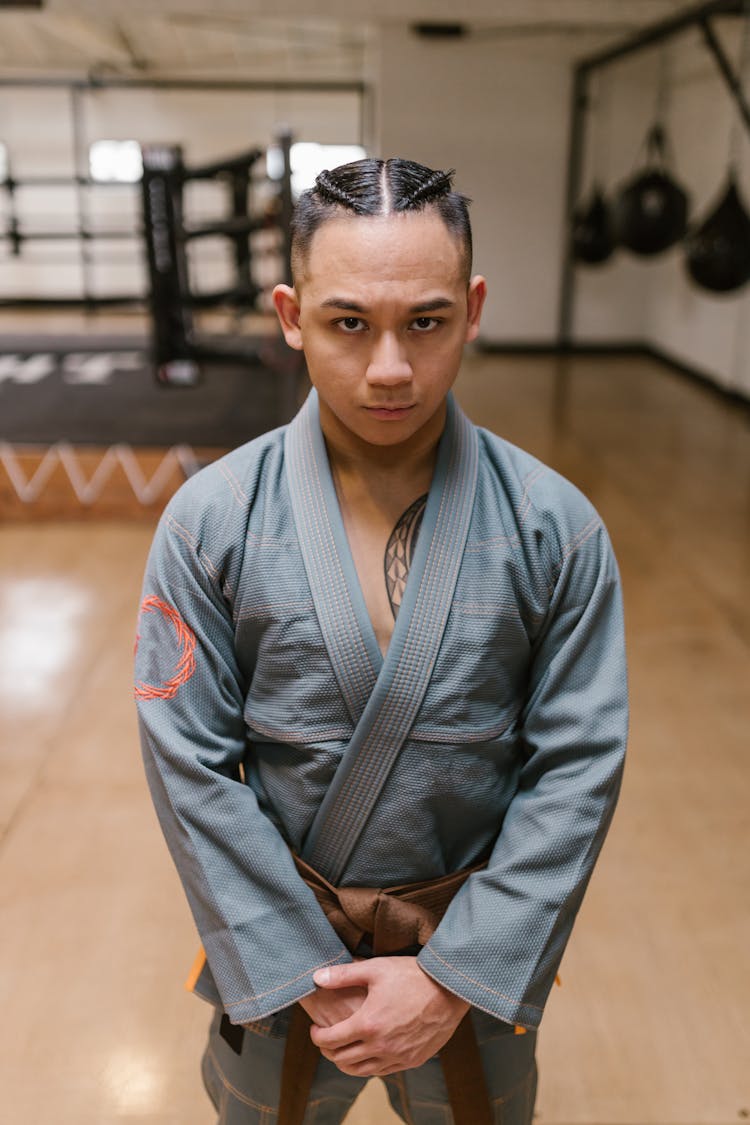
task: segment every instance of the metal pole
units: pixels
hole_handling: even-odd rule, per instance
[[[83,91],[93,89],[143,89],[262,92],[272,93],[281,91],[288,92],[313,93],[360,92],[365,89],[365,84],[359,81],[265,80],[167,79],[137,79],[112,77],[106,79],[20,78],[0,78],[0,87],[37,88],[64,88],[75,87]]]
[[[603,66],[665,39],[717,15],[742,15],[744,0],[712,0],[712,2],[698,4],[675,16],[671,17],[632,35],[619,44],[580,61],[578,65],[589,70]]]
[[[88,200],[85,194],[84,184],[88,177],[88,149],[84,132],[81,98],[84,88],[80,86],[71,86],[72,131],[74,150],[74,162],[76,189],[78,235],[80,242],[80,257],[82,272],[83,301],[87,308],[93,308],[95,303],[91,287],[91,265],[88,241],[89,226]]]
[[[707,18],[700,23],[709,50],[713,53],[719,69],[737,105],[748,132],[750,132],[750,106],[744,93],[742,82],[735,72],[730,61]]]
[[[575,265],[573,257],[571,233],[574,213],[580,193],[585,139],[586,115],[588,103],[588,73],[583,67],[577,67],[574,74],[571,109],[571,122],[567,178],[565,226],[558,328],[558,347],[562,350],[568,350],[572,342],[575,288]]]
[[[284,276],[284,281],[290,285],[292,281],[291,266],[291,224],[294,202],[292,194],[291,169],[291,159],[292,137],[291,131],[284,129],[278,135],[278,143],[282,153],[283,161],[283,173],[280,185],[280,212],[278,220],[282,234],[282,249]]]

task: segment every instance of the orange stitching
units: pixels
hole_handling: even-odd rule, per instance
[[[519,520],[519,525],[523,525],[527,517],[533,506],[533,502],[531,498],[530,491],[534,484],[550,470],[545,465],[540,465],[531,472],[524,482],[525,486],[518,508],[516,509],[516,513]]]
[[[229,1002],[225,1004],[225,1008],[236,1006],[260,999],[279,991],[313,973],[318,969],[330,965],[332,965],[341,960],[343,956],[348,955],[348,951],[344,947],[336,957],[310,969],[296,977],[266,992],[249,996],[237,1001]]]
[[[219,461],[218,467],[221,474],[229,486],[237,503],[241,505],[249,502],[249,498],[242,487],[239,481],[226,463]]]
[[[289,609],[305,610],[314,609],[314,601],[309,598],[304,600],[296,600],[284,602],[275,602],[257,606],[253,606],[249,609],[242,611],[238,616],[237,620],[242,621],[249,620],[262,614]]]
[[[161,699],[168,700],[174,698],[180,686],[187,682],[195,672],[196,664],[195,657],[196,637],[174,608],[155,596],[149,596],[143,602],[139,613],[159,612],[172,623],[175,630],[178,646],[181,654],[172,677],[160,685],[153,685],[139,681],[135,687],[135,698],[143,700]],[[136,652],[140,637],[136,636]]]
[[[517,532],[510,535],[503,535],[481,540],[476,540],[474,543],[467,545],[466,551],[470,553],[476,553],[483,550],[488,547],[494,547],[503,544],[514,546],[521,544],[521,537]]]
[[[562,552],[563,558],[567,558],[582,546],[601,526],[601,522],[598,516],[594,516],[565,547]]]
[[[275,1113],[274,1107],[264,1105],[263,1103],[255,1101],[238,1088],[232,1084],[224,1072],[219,1062],[213,1047],[209,1047],[207,1052],[223,1086],[227,1090],[239,1101],[263,1113]]]
[[[195,548],[196,540],[190,531],[182,525],[172,516],[168,515],[166,521],[169,527],[193,549]]]
[[[306,740],[327,741],[338,739],[350,739],[352,735],[352,728],[340,726],[321,727],[308,730],[291,730],[287,728],[281,729],[273,727],[252,717],[248,722],[248,727],[261,734],[271,736],[279,741],[302,742]]]
[[[519,710],[497,724],[487,727],[483,727],[468,733],[463,729],[456,731],[450,728],[444,729],[424,726],[416,722],[407,739],[411,740],[453,744],[471,744],[497,737],[505,733],[518,718]]]
[[[197,549],[198,545],[196,537],[186,528],[180,524],[169,514],[166,521],[171,530],[189,546],[198,557],[208,572],[210,577],[214,579],[218,578],[220,573],[219,569],[208,556],[204,550],[198,551]]]
[[[490,993],[515,1004],[542,1012],[543,1008],[532,1003],[514,998],[490,988],[481,982],[469,976],[439,956],[429,944],[423,948],[423,952],[427,952],[437,959],[447,968],[456,973],[464,979]]]
[[[248,529],[246,533],[247,538],[253,540],[259,547],[268,546],[275,548],[282,546],[294,548],[299,546],[298,539],[286,537],[261,536]]]
[[[204,551],[200,551],[199,557],[212,578],[216,579],[219,575],[219,569]]]

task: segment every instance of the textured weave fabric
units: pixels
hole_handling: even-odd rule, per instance
[[[501,1019],[536,1027],[617,798],[626,739],[627,707],[621,604],[617,569],[606,532],[589,502],[570,484],[527,454],[479,429],[479,470],[470,528],[446,628],[423,704],[340,881],[344,886],[385,886],[434,878],[470,865],[490,852],[488,868],[465,883],[419,960],[426,971],[472,1004]],[[141,613],[135,679],[145,764],[155,804],[201,934],[219,1001],[235,1023],[259,1019],[313,992],[312,973],[321,965],[350,959],[296,870],[288,849],[300,850],[354,729],[351,700],[345,700],[325,648],[290,506],[283,428],[243,446],[189,480],[170,502],[153,542],[143,592],[174,611]],[[382,663],[337,512],[333,538],[353,604],[346,630],[356,630],[374,681]],[[175,689],[175,671],[192,636],[194,664]],[[333,489],[327,464],[318,465],[321,489]]]
[[[364,706],[349,706],[356,726],[349,745],[306,838],[304,856],[316,870],[338,885],[421,706],[442,640],[465,547],[473,509],[478,460],[478,444],[474,428],[450,399],[423,521],[424,534],[416,550],[400,612],[385,658],[381,660],[376,682],[364,675]],[[316,396],[312,394],[286,435],[285,449],[292,506],[307,574],[325,645],[344,697],[352,701],[362,694],[363,675],[340,645],[344,620],[355,633],[359,632],[344,568],[331,565],[336,545],[334,529],[341,519],[334,489],[319,486],[324,505],[312,502],[310,481],[319,480],[328,462],[320,428]],[[345,558],[350,554],[347,542],[340,540],[339,555]],[[365,632],[371,630],[364,614]]]

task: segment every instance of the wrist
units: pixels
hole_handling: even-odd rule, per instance
[[[459,1021],[472,1008],[470,1003],[452,991],[425,971],[417,960],[416,964],[434,987],[442,1002],[446,1004],[458,1018]]]

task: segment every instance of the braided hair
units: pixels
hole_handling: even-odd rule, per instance
[[[325,222],[343,213],[363,216],[422,211],[431,206],[436,210],[449,230],[462,244],[467,282],[471,271],[472,239],[467,197],[452,190],[453,170],[445,171],[433,170],[411,160],[394,158],[389,160],[365,159],[320,172],[312,188],[302,193],[296,205],[292,222],[292,264],[295,277],[299,275],[306,260],[314,233]]]

